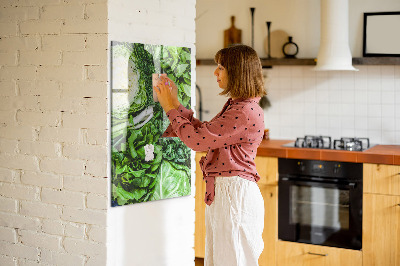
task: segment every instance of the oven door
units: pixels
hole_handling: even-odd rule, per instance
[[[362,181],[356,182],[345,182],[332,179],[328,181],[312,177],[284,177],[280,176],[279,184],[278,223],[278,238],[282,240],[336,247],[360,250],[362,246]]]

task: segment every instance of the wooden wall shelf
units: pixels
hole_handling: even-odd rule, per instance
[[[360,58],[353,58],[352,63],[353,61],[353,65],[400,65],[400,57],[362,57]]]
[[[264,58],[260,58],[263,67],[270,67],[278,65],[282,66],[283,65],[316,65],[316,59],[312,58],[276,58],[270,59]],[[400,57],[362,57],[360,58],[352,58],[353,65],[400,65]],[[196,62],[197,65],[215,65],[214,59],[197,59]]]

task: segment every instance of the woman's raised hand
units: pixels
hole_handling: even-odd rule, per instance
[[[175,104],[174,102],[177,97],[177,92],[174,98],[172,91],[174,90],[178,91],[172,87],[175,87],[176,89],[176,85],[167,77],[163,75],[159,78],[159,81],[153,88],[157,95],[158,100],[160,104],[166,113],[170,110],[172,109],[176,109]]]
[[[165,75],[162,75],[160,78],[163,83],[168,82],[171,88],[171,95],[174,107],[177,109],[179,107],[180,103],[178,97],[178,89],[175,83],[169,78]]]

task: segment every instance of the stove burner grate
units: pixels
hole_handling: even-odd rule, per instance
[[[331,147],[331,137],[325,136],[317,136],[307,135],[303,138],[297,138],[295,143],[294,145],[295,147],[312,148],[317,148],[330,149]]]
[[[369,148],[370,147],[370,143],[368,138],[342,138],[339,140],[334,140],[334,143],[333,148],[336,149],[341,150],[358,151],[362,151]]]

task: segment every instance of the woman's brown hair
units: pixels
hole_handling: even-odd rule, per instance
[[[261,62],[255,50],[248,46],[244,45],[236,45],[219,50],[216,54],[214,59],[216,63],[222,65],[227,70],[228,76],[228,83],[227,88],[222,91],[219,95],[227,95],[233,98],[244,98],[261,97],[266,95],[263,78]]]

